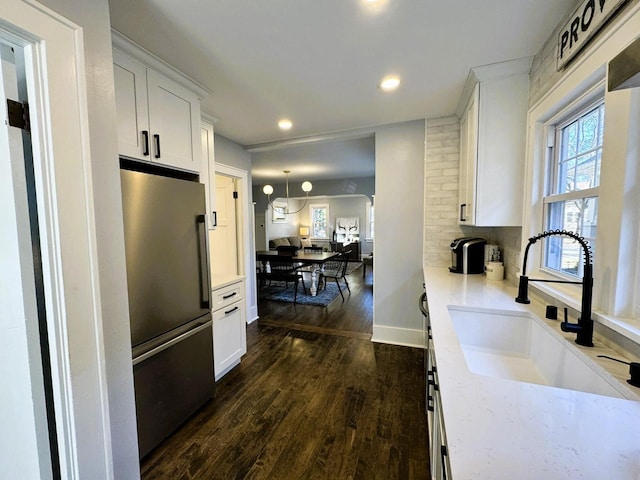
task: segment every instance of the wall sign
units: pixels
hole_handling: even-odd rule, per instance
[[[558,34],[557,59],[557,71],[561,70],[584,46],[593,35],[603,26],[610,16],[624,4],[627,0],[584,0],[576,9],[571,17]]]

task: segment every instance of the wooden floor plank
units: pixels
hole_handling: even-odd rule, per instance
[[[202,408],[178,430],[147,456],[141,463],[142,479],[253,479],[257,480],[322,479],[429,479],[424,390],[423,350],[371,343],[371,273],[364,280],[359,269],[350,278],[352,293],[344,302],[337,300],[328,307],[298,306],[294,309],[278,302],[260,301],[259,306],[260,319],[247,327],[248,350],[241,363],[216,384],[216,397]]]

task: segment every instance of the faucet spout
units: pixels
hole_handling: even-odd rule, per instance
[[[520,277],[518,295],[514,301],[525,304],[531,303],[528,297],[528,284],[532,281],[556,283],[575,283],[582,284],[581,313],[576,324],[565,321],[561,323],[561,330],[566,332],[577,333],[576,343],[583,346],[593,347],[593,331],[594,323],[591,318],[592,310],[593,280],[591,254],[591,250],[587,241],[582,237],[575,233],[564,230],[549,230],[541,233],[535,236],[530,238],[526,247],[523,260],[522,274]],[[570,237],[577,241],[582,246],[584,255],[583,278],[581,282],[576,282],[561,280],[553,280],[531,279],[526,275],[526,267],[529,248],[539,240],[543,238],[556,235]]]
[[[561,330],[567,332],[576,333],[576,343],[583,346],[593,347],[593,333],[594,323],[591,318],[592,308],[592,289],[593,287],[592,264],[584,265],[584,274],[582,283],[583,287],[582,291],[581,310],[580,316],[576,324],[570,323],[565,321],[561,323]]]

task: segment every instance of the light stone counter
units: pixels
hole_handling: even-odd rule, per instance
[[[640,480],[640,390],[620,381],[619,386],[627,400],[478,375],[469,371],[449,315],[448,306],[478,307],[514,311],[529,311],[544,320],[544,305],[533,300],[529,306],[515,303],[516,288],[504,282],[487,280],[483,275],[450,274],[446,268],[425,268],[424,272],[446,433],[453,480],[520,480],[589,479]],[[608,354],[620,359],[622,355],[609,349],[596,337],[594,349],[574,344],[575,335],[564,334],[570,349],[578,349],[594,359],[597,354]],[[620,379],[628,378],[628,366],[597,359],[596,371],[604,366]],[[544,321],[559,332],[560,321]]]

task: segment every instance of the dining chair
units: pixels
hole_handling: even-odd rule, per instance
[[[285,288],[288,288],[288,283],[290,282],[294,284],[294,305],[297,301],[298,287],[301,282],[306,295],[307,290],[301,273],[297,269],[293,261],[293,258],[285,256],[279,256],[269,261],[269,271],[264,273],[264,278],[270,282],[273,281],[285,282]]]
[[[351,250],[347,250],[342,252],[336,259],[325,262],[324,267],[320,274],[320,279],[319,284],[323,284],[326,289],[326,278],[334,279],[344,302],[344,296],[339,280],[343,280],[350,295],[350,288],[346,276],[346,271],[348,263],[348,260]]]

